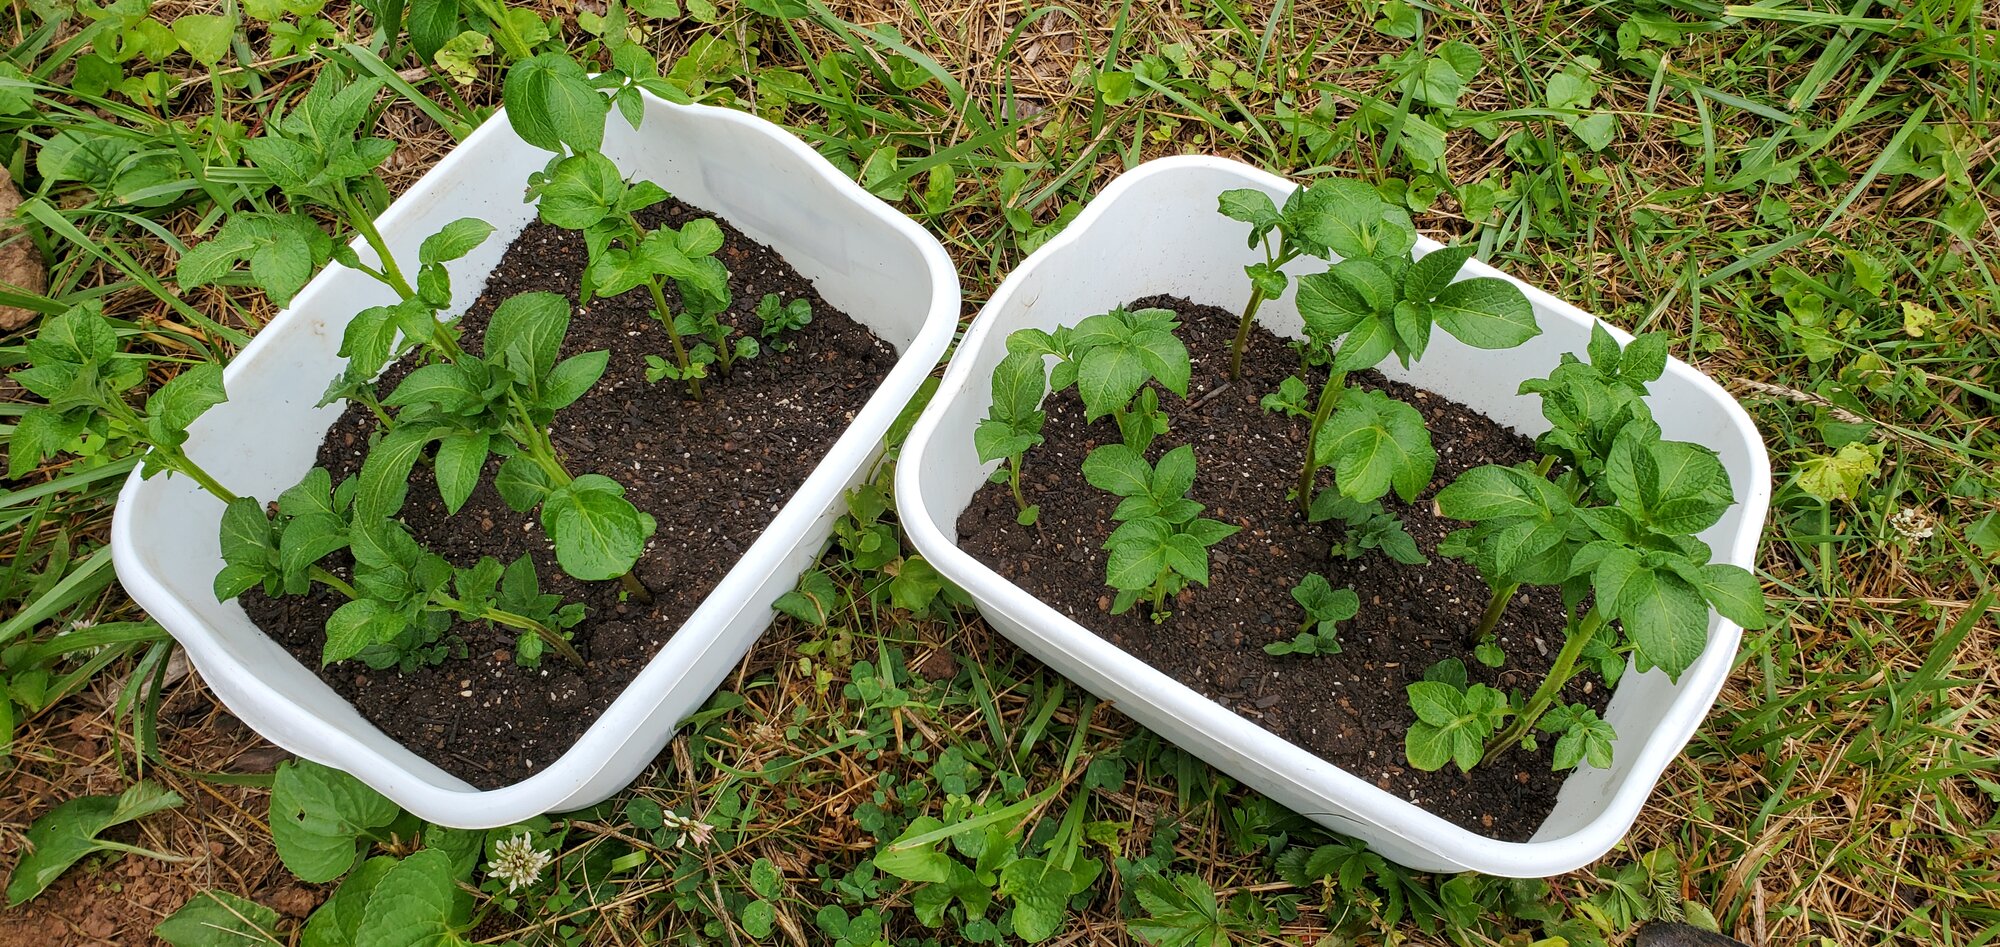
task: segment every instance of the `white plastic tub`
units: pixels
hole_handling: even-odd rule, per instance
[[[484,828],[597,803],[629,784],[662,748],[680,721],[703,703],[771,621],[774,598],[789,590],[826,543],[843,492],[863,477],[888,428],[940,359],[956,328],[961,299],[956,273],[941,245],[915,223],[857,186],[797,138],[756,117],[720,108],[672,105],[649,96],[640,130],[615,115],[608,124],[605,151],[629,178],[654,180],[676,196],[725,218],[749,237],[771,246],[815,285],[828,303],[850,314],[902,353],[897,365],[788,503],[662,650],[573,747],[543,771],[503,788],[479,792],[386,736],[251,622],[237,602],[217,603],[210,585],[220,566],[217,533],[222,505],[183,477],[129,478],[116,509],[112,539],[117,573],[131,596],[180,641],[208,684],[235,714],[269,740],[303,757],[348,771],[424,820],[455,827]],[[233,490],[269,500],[312,467],[319,442],[342,409],[313,407],[344,362],[336,353],[346,322],[361,308],[393,301],[389,291],[363,273],[333,265],[323,272],[227,366],[228,400],[193,424],[188,453]],[[378,223],[405,270],[414,267],[419,241],[453,219],[476,215],[499,229],[478,251],[452,266],[457,311],[471,303],[512,239],[536,214],[522,198],[528,174],[544,166],[550,155],[523,143],[496,114],[389,208]]]
[[[1661,774],[1700,724],[1728,673],[1740,636],[1739,626],[1712,616],[1707,649],[1676,685],[1660,672],[1624,676],[1606,714],[1618,733],[1612,770],[1582,769],[1565,782],[1554,812],[1527,843],[1501,842],[1464,830],[1309,753],[1149,666],[998,575],[955,545],[956,521],[993,466],[979,462],[972,433],[990,405],[990,374],[1005,353],[1004,337],[1020,327],[1053,328],[1141,297],[1163,292],[1235,310],[1249,291],[1242,267],[1263,258],[1245,246],[1246,226],[1217,213],[1217,194],[1230,188],[1261,188],[1281,203],[1294,184],[1235,161],[1187,156],[1149,162],[1118,177],[1066,230],[1012,272],[970,326],[935,397],[914,428],[898,465],[896,495],[900,517],[915,546],[941,573],[971,594],[988,621],[1022,647],[1163,736],[1245,783],[1335,831],[1360,838],[1384,856],[1416,869],[1546,877],[1587,865],[1620,840]],[[1583,352],[1594,317],[1524,284],[1544,334],[1506,352],[1476,351],[1439,332],[1422,359],[1405,372],[1390,359],[1382,371],[1470,405],[1528,435],[1547,429],[1535,397],[1515,395],[1520,380],[1548,373],[1563,352]],[[1682,362],[1672,361],[1653,388],[1652,405],[1667,438],[1696,441],[1720,452],[1740,501],[1703,536],[1721,560],[1750,568],[1769,499],[1769,458],[1748,416],[1717,384]],[[1260,323],[1282,337],[1300,337],[1301,323],[1290,292],[1260,310]],[[1321,261],[1304,260],[1291,269],[1293,276],[1325,268]],[[1504,275],[1474,260],[1464,275]],[[1426,239],[1418,253],[1438,248]]]

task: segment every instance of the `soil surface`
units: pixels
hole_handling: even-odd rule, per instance
[[[1109,614],[1114,592],[1103,582],[1115,497],[1086,484],[1080,464],[1094,447],[1120,439],[1110,419],[1088,425],[1074,388],[1046,400],[1045,443],[1028,452],[1022,480],[1026,500],[1042,508],[1036,526],[1017,526],[1014,502],[1005,484],[987,484],[958,519],[962,547],[996,571],[1136,657],[1308,751],[1470,830],[1504,840],[1527,840],[1551,811],[1564,774],[1551,772],[1550,740],[1537,753],[1509,752],[1463,774],[1453,766],[1426,774],[1407,765],[1403,738],[1414,720],[1404,688],[1441,659],[1461,658],[1475,682],[1528,691],[1541,681],[1564,637],[1560,597],[1551,589],[1522,589],[1498,629],[1508,665],[1497,671],[1471,659],[1471,639],[1489,593],[1474,567],[1434,555],[1446,532],[1465,525],[1433,515],[1432,496],[1467,468],[1537,459],[1531,440],[1458,403],[1368,372],[1350,377],[1350,384],[1386,391],[1422,412],[1440,458],[1432,484],[1414,505],[1384,497],[1432,562],[1410,567],[1374,551],[1354,560],[1329,555],[1340,523],[1308,524],[1285,494],[1296,481],[1307,421],[1261,410],[1258,401],[1300,366],[1286,342],[1257,327],[1239,381],[1223,388],[1236,315],[1171,297],[1151,297],[1130,306],[1172,308],[1184,322],[1178,334],[1194,357],[1188,400],[1161,392],[1173,427],[1153,444],[1149,460],[1181,444],[1193,445],[1200,473],[1190,497],[1208,506],[1204,514],[1243,529],[1211,549],[1211,586],[1184,591],[1166,622],[1155,625],[1143,604],[1122,615]],[[1312,571],[1359,593],[1363,611],[1339,630],[1344,651],[1332,656],[1269,656],[1263,645],[1293,638],[1305,616],[1288,592]],[[1573,680],[1566,695],[1602,711],[1609,693],[1594,673]]]
[[[670,343],[643,288],[577,310],[562,357],[608,348],[610,368],[593,390],[556,417],[554,439],[572,473],[603,473],[625,486],[629,500],[658,519],[658,529],[635,571],[655,596],[651,605],[619,601],[618,582],[579,582],[562,573],[536,514],[511,511],[491,485],[500,458],[492,458],[481,484],[457,514],[447,516],[428,466],[416,470],[402,518],[422,544],[462,567],[488,554],[508,563],[525,552],[533,556],[544,590],[587,604],[588,618],[574,629],[574,643],[588,663],[580,672],[551,652],[532,670],[511,659],[512,637],[480,625],[455,625],[466,655],[406,674],[349,661],[320,668],[326,618],[342,602],[331,592],[271,600],[255,589],[242,597],[249,616],[388,735],[476,787],[493,788],[528,777],[565,752],[650,660],[753,542],[886,376],[896,357],[893,348],[822,300],[813,286],[777,254],[718,219],[726,238],[718,257],[731,269],[732,308],[721,318],[753,337],[759,324],[753,310],[765,293],[811,302],[812,322],[780,340],[789,349],[738,362],[732,376],[705,381],[703,401],[690,401],[675,382],[647,383],[645,355],[669,357]],[[462,322],[468,350],[475,350],[498,303],[521,292],[552,291],[576,299],[586,251],[579,234],[536,222],[515,240]],[[324,440],[317,460],[339,480],[358,471],[377,422],[366,409],[352,404]],[[646,226],[680,225],[708,213],[671,199],[639,215]],[[404,361],[388,369],[378,390],[387,393],[414,365]],[[332,556],[327,564],[346,576],[349,562]],[[678,311],[679,296],[669,285],[666,301]]]

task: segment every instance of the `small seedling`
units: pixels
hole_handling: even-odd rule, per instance
[[[1565,704],[1553,707],[1538,724],[1540,729],[1557,737],[1553,752],[1553,769],[1558,770],[1574,768],[1586,761],[1594,768],[1607,769],[1612,765],[1615,730],[1592,709],[1580,704]]]
[[[778,295],[767,293],[759,301],[756,311],[760,326],[758,335],[771,350],[782,352],[790,348],[791,344],[781,341],[786,333],[795,332],[810,324],[812,317],[811,303],[804,299],[795,299],[788,303],[782,303]]]
[[[1005,476],[1018,509],[1017,520],[1023,525],[1034,524],[1040,509],[1025,502],[1020,485],[1023,457],[1026,451],[1043,442],[1041,431],[1047,416],[1039,407],[1046,388],[1043,357],[1022,353],[1009,353],[997,366],[991,379],[992,399],[988,417],[981,422],[975,432],[975,445],[982,462],[1005,460],[1004,474],[996,470],[996,476]]]
[[[1379,550],[1396,562],[1412,565],[1423,565],[1429,562],[1397,516],[1384,508],[1379,500],[1363,501],[1352,500],[1334,491],[1322,491],[1315,497],[1309,518],[1310,522],[1339,521],[1346,527],[1343,536],[1333,544],[1331,553],[1347,559],[1357,559],[1370,551]]]
[[[1438,770],[1453,762],[1463,771],[1469,771],[1484,758],[1489,738],[1507,719],[1511,712],[1506,694],[1484,684],[1467,684],[1465,667],[1455,660],[1447,660],[1427,671],[1423,680],[1407,686],[1406,691],[1417,720],[1406,735],[1406,756],[1413,766],[1427,772]]]
[[[1306,576],[1291,592],[1292,597],[1307,615],[1294,639],[1266,644],[1264,650],[1271,655],[1330,655],[1342,651],[1337,635],[1339,623],[1353,618],[1359,612],[1359,597],[1351,588],[1334,589],[1324,576],[1314,573]]]
[[[1096,448],[1084,461],[1083,473],[1092,485],[1123,498],[1111,516],[1121,524],[1113,530],[1103,547],[1109,551],[1106,582],[1118,591],[1111,613],[1122,614],[1143,598],[1150,603],[1154,621],[1164,621],[1169,615],[1164,602],[1191,583],[1208,585],[1208,549],[1239,530],[1237,526],[1199,517],[1205,507],[1185,496],[1195,481],[1196,464],[1192,448],[1184,445],[1163,454],[1157,466],[1148,464],[1138,452],[1121,443]]]

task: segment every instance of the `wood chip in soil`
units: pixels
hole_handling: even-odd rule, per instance
[[[1532,440],[1448,399],[1367,372],[1352,377],[1352,384],[1386,391],[1422,412],[1439,455],[1435,478],[1414,504],[1384,498],[1432,562],[1426,566],[1403,566],[1374,551],[1354,561],[1329,555],[1339,524],[1308,524],[1285,495],[1297,478],[1306,422],[1261,410],[1258,401],[1300,366],[1288,342],[1256,328],[1238,382],[1223,387],[1236,316],[1225,310],[1164,296],[1136,300],[1130,306],[1172,308],[1184,322],[1178,334],[1194,358],[1188,400],[1161,392],[1173,428],[1148,451],[1150,460],[1183,443],[1194,446],[1199,472],[1191,497],[1207,506],[1205,515],[1243,528],[1211,550],[1211,586],[1185,591],[1163,625],[1150,620],[1143,605],[1117,617],[1109,613],[1113,591],[1103,582],[1114,497],[1086,484],[1080,464],[1093,448],[1120,439],[1110,420],[1087,424],[1074,388],[1046,400],[1045,442],[1026,456],[1022,490],[1042,510],[1036,526],[1021,527],[1005,484],[983,486],[957,524],[966,551],[1090,630],[1204,695],[1349,772],[1474,832],[1515,842],[1530,838],[1550,812],[1565,775],[1551,771],[1550,740],[1536,753],[1508,752],[1463,775],[1454,767],[1427,774],[1407,765],[1403,736],[1414,721],[1404,688],[1441,659],[1459,658],[1473,680],[1504,689],[1533,690],[1563,642],[1561,601],[1553,589],[1522,589],[1498,631],[1508,665],[1492,670],[1471,659],[1471,643],[1488,591],[1471,565],[1434,555],[1439,541],[1460,524],[1432,514],[1434,494],[1469,467],[1537,459]],[[1359,593],[1363,612],[1340,629],[1343,652],[1330,656],[1271,656],[1262,647],[1292,637],[1305,617],[1288,592],[1312,571]],[[1566,696],[1602,711],[1609,694],[1595,673],[1584,673],[1566,689]]]
[[[463,567],[488,554],[508,563],[525,551],[534,558],[544,589],[587,604],[589,616],[573,639],[589,663],[579,672],[551,653],[537,669],[520,668],[511,659],[511,638],[480,625],[457,624],[450,631],[465,642],[465,656],[409,673],[372,669],[353,661],[320,668],[326,618],[341,602],[329,592],[271,600],[256,589],[242,597],[249,614],[261,627],[390,737],[478,788],[492,788],[521,780],[549,765],[573,744],[666,642],[764,529],[884,379],[897,356],[891,347],[821,299],[814,287],[778,255],[718,218],[726,238],[718,256],[731,270],[732,307],[723,320],[754,336],[756,304],[765,293],[811,302],[812,323],[783,339],[791,348],[739,363],[732,377],[710,379],[699,402],[686,399],[675,384],[645,382],[645,355],[667,356],[671,345],[644,289],[590,303],[575,315],[562,357],[605,348],[611,352],[607,374],[584,398],[557,415],[553,437],[572,473],[602,473],[623,484],[635,505],[656,517],[659,527],[636,571],[656,597],[650,606],[618,601],[618,582],[580,582],[562,574],[535,514],[512,512],[492,487],[496,456],[466,506],[447,517],[427,466],[415,473],[402,517],[422,545]],[[495,306],[518,293],[549,290],[576,300],[586,251],[575,233],[535,222],[518,236],[462,321],[468,346],[474,351]],[[339,479],[357,472],[377,425],[366,409],[352,405],[328,432],[317,460]],[[646,226],[680,226],[706,212],[672,199],[639,215]],[[406,361],[390,367],[379,389],[386,393],[414,366]],[[351,562],[329,558],[336,572],[347,575]],[[677,311],[681,301],[670,286],[666,301]]]

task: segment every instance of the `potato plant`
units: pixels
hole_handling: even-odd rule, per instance
[[[1694,535],[1717,521],[1734,497],[1720,461],[1698,445],[1663,440],[1642,399],[1665,365],[1665,340],[1644,336],[1621,350],[1600,327],[1588,345],[1589,363],[1567,354],[1550,376],[1521,386],[1539,395],[1553,428],[1539,439],[1540,463],[1474,468],[1437,496],[1439,513],[1474,524],[1449,536],[1439,552],[1471,562],[1490,585],[1489,607],[1467,641],[1484,664],[1505,663],[1493,635],[1509,600],[1523,584],[1556,585],[1571,616],[1556,664],[1531,693],[1517,696],[1468,680],[1462,661],[1443,662],[1407,691],[1418,721],[1405,739],[1408,758],[1418,769],[1470,768],[1497,751],[1554,737],[1556,768],[1609,764],[1615,733],[1593,710],[1561,700],[1562,688],[1588,663],[1615,679],[1627,655],[1678,676],[1703,650],[1710,608],[1747,627],[1762,626],[1761,594],[1748,572],[1717,562]],[[1245,269],[1252,286],[1229,354],[1229,379],[1236,380],[1259,306],[1293,287],[1304,326],[1299,372],[1259,401],[1263,409],[1307,422],[1294,499],[1308,522],[1338,522],[1344,532],[1327,554],[1351,559],[1376,551],[1407,567],[1430,561],[1382,500],[1391,492],[1410,504],[1430,486],[1438,458],[1421,412],[1383,392],[1353,387],[1348,378],[1393,356],[1406,366],[1424,357],[1436,330],[1477,349],[1513,349],[1542,332],[1527,296],[1509,280],[1461,273],[1475,250],[1459,245],[1416,255],[1416,233],[1408,215],[1361,182],[1328,180],[1295,190],[1281,206],[1259,190],[1223,192],[1220,211],[1251,226],[1250,242],[1266,259]],[[1075,386],[1087,422],[1113,421],[1119,441],[1094,448],[1081,464],[1086,482],[1119,497],[1105,582],[1116,591],[1113,614],[1147,601],[1155,622],[1170,618],[1166,599],[1209,581],[1208,550],[1239,527],[1200,517],[1193,450],[1184,444],[1154,455],[1152,444],[1171,429],[1161,393],[1187,397],[1191,361],[1171,311],[1120,308],[1050,331],[1016,330],[992,376],[992,407],[974,435],[978,454],[1011,489],[1023,526],[1038,519],[1019,486],[1027,454],[1044,441],[1042,399]],[[1357,595],[1312,572],[1290,593],[1303,614],[1294,638],[1265,646],[1274,656],[1338,654],[1337,626],[1360,612]],[[1331,261],[1324,271],[1293,277],[1281,269],[1306,256]],[[1322,468],[1332,473],[1330,488],[1318,485]]]
[[[1525,382],[1521,391],[1539,393],[1552,429],[1539,439],[1544,461],[1515,467],[1491,465],[1469,469],[1436,497],[1441,514],[1475,524],[1448,537],[1440,552],[1472,563],[1487,581],[1492,593],[1478,635],[1487,638],[1521,585],[1556,585],[1570,616],[1554,665],[1539,686],[1522,701],[1510,702],[1509,722],[1484,744],[1486,755],[1517,745],[1533,748],[1537,731],[1557,738],[1557,768],[1610,759],[1611,727],[1587,708],[1562,702],[1561,691],[1593,653],[1631,654],[1640,669],[1659,668],[1675,679],[1694,663],[1706,647],[1710,609],[1747,629],[1764,627],[1763,595],[1754,576],[1737,566],[1712,562],[1712,551],[1694,535],[1716,523],[1734,500],[1727,472],[1712,451],[1693,443],[1664,440],[1645,403],[1645,383],[1658,378],[1664,368],[1664,342],[1643,336],[1622,350],[1600,326],[1592,335],[1589,364],[1567,355],[1549,377]],[[1481,758],[1454,752],[1453,759],[1467,769]]]

